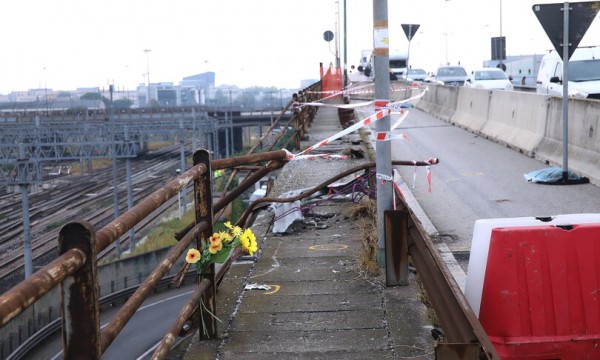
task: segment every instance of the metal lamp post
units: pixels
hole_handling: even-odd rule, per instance
[[[149,54],[151,51],[151,49],[144,49],[146,50],[142,50],[146,53],[147,67],[147,71],[146,75],[147,81],[147,106],[150,106],[150,96],[151,92],[150,91],[150,78],[149,59]]]

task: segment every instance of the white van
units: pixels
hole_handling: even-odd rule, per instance
[[[408,55],[407,51],[400,50],[396,49],[391,49],[389,52],[389,71],[395,75],[399,78],[402,76],[406,76],[407,67],[408,59]]]
[[[600,99],[600,46],[593,47],[577,48],[574,52],[569,61],[568,75],[569,79],[568,90],[569,97],[582,98]],[[537,93],[561,97],[563,93],[563,87],[562,83],[563,73],[563,62],[556,51],[552,50],[543,57],[539,68],[536,87]]]

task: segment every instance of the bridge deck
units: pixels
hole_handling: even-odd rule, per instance
[[[433,359],[433,341],[430,331],[432,326],[427,317],[426,308],[419,300],[416,278],[411,274],[411,286],[386,288],[382,277],[371,277],[359,268],[359,259],[363,242],[360,221],[347,216],[352,204],[351,199],[320,202],[312,211],[317,215],[333,214],[333,216],[306,218],[306,222],[315,221],[314,225],[295,223],[290,234],[276,236],[272,231],[272,212],[263,212],[252,227],[261,248],[256,263],[234,265],[219,290],[217,303],[218,315],[223,322],[219,324],[219,339],[212,341],[192,341],[183,358],[189,360],[214,358],[225,359],[241,358],[248,359],[364,359],[412,358]],[[317,159],[291,161],[281,170],[272,196],[277,196],[288,191],[314,186],[343,171],[363,163],[368,159]],[[336,109],[323,107],[318,110],[313,126],[309,129],[310,139],[303,147],[313,145],[341,130]],[[345,137],[313,151],[317,153],[339,153],[352,146]],[[242,290],[248,284],[270,285],[271,290]]]

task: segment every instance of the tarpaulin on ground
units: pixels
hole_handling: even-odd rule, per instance
[[[579,184],[588,183],[589,179],[585,177],[581,177],[568,170],[566,178],[562,168],[554,167],[550,167],[544,169],[533,171],[523,175],[527,182],[546,184],[553,184],[557,185],[564,184]]]

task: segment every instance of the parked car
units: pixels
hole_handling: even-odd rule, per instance
[[[466,82],[465,86],[467,86],[475,88],[492,90],[496,89],[505,90],[514,90],[513,86],[508,76],[502,69],[498,68],[483,68],[472,71]]]
[[[466,70],[461,66],[443,66],[438,69],[436,73],[435,80],[438,84],[444,85],[457,86],[463,86],[465,83],[468,76]]]
[[[414,69],[412,68],[408,70],[408,80],[417,81],[429,81],[429,77],[426,71],[422,69]]]

